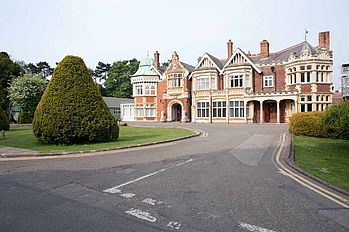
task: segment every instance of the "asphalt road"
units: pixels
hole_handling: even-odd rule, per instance
[[[0,231],[187,231],[349,231],[346,221],[349,217],[348,210],[319,195],[280,173],[274,164],[273,160],[280,141],[280,135],[287,131],[287,125],[220,125],[185,124],[186,127],[202,130],[208,133],[208,137],[198,137],[186,140],[144,148],[131,149],[127,151],[114,151],[103,155],[8,161],[0,161]],[[162,124],[170,127],[175,124]]]

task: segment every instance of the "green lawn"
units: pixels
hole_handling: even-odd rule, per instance
[[[119,137],[116,141],[112,142],[92,144],[76,145],[48,145],[40,143],[33,135],[31,127],[25,126],[27,127],[15,127],[10,129],[10,131],[6,132],[6,140],[0,140],[0,146],[5,146],[22,148],[29,149],[40,152],[45,153],[53,152],[74,151],[93,150],[107,148],[111,148],[120,147],[137,144],[142,144],[147,143],[182,137],[193,134],[193,132],[189,130],[180,128],[171,128],[149,127],[143,127],[121,126],[120,131]]]
[[[299,167],[311,174],[336,186],[349,191],[349,140],[315,138],[302,136],[294,136],[296,163]]]

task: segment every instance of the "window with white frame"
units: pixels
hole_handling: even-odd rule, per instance
[[[243,74],[238,74],[240,75],[234,75],[230,77],[230,87],[234,88],[243,87]]]
[[[214,101],[213,104],[213,117],[216,118],[226,117],[226,101]]]
[[[273,87],[273,76],[263,76],[263,87]]]
[[[144,109],[142,104],[136,104],[135,109],[135,116],[138,117],[143,117],[144,115]]]
[[[216,89],[216,78],[214,77],[198,77],[196,80],[196,89],[199,90],[203,90]]]
[[[135,89],[134,94],[135,96],[139,96],[143,95],[143,85],[141,84],[137,84],[136,86],[135,84],[134,91]]]
[[[155,104],[145,104],[145,117],[155,117]]]
[[[168,87],[173,88],[182,87],[182,74],[172,74],[168,75]]]
[[[229,115],[230,117],[239,118],[243,118],[244,116],[244,101],[229,101]]]
[[[207,101],[205,102],[197,102],[197,117],[200,118],[208,118],[209,116],[209,102]]]
[[[150,91],[150,95],[155,96],[156,94],[156,87],[153,85],[152,84]]]
[[[145,88],[144,95],[149,96],[155,96],[156,94],[156,89],[154,84],[145,84]]]

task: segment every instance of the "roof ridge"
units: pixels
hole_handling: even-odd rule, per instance
[[[274,52],[274,54],[278,54],[286,51],[296,47],[304,43],[304,42],[308,42],[307,41],[303,41],[301,42],[296,44],[289,47],[288,47],[276,52]]]

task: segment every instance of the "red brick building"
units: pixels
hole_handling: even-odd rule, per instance
[[[154,54],[154,61],[147,56],[146,60],[141,61],[140,66],[136,73],[131,76],[131,82],[133,86],[133,90],[135,114],[135,120],[148,121],[180,121],[185,122],[190,121],[191,113],[191,82],[188,76],[194,67],[185,63],[180,61],[177,53],[175,51],[172,56],[171,60],[166,67],[160,67],[159,54],[156,50]]]
[[[141,62],[139,70],[131,77],[135,102],[135,120],[168,121],[189,121],[205,123],[246,123],[250,122],[267,123],[278,123],[287,122],[294,112],[323,111],[332,103],[332,52],[330,48],[330,32],[320,32],[318,42],[316,47],[305,41],[276,52],[270,52],[270,43],[266,40],[260,41],[260,52],[254,55],[237,48],[233,53],[233,43],[230,39],[227,43],[227,58],[219,59],[208,53],[204,53],[199,59],[196,67],[181,62],[176,52],[172,56],[172,58],[167,67],[160,67],[158,51],[154,55],[154,61],[148,57]]]

